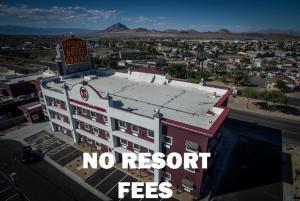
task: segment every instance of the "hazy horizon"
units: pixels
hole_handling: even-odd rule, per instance
[[[254,32],[262,30],[287,30],[300,31],[300,26],[298,22],[300,19],[300,2],[293,0],[289,0],[241,1],[232,0],[225,2],[220,0],[210,1],[183,1],[177,0],[171,1],[167,0],[162,2],[157,0],[149,2],[142,2],[134,0],[130,1],[86,1],[82,0],[74,1],[61,0],[45,1],[29,0],[25,2],[18,0],[0,1],[0,25],[9,25],[39,28],[70,28],[96,30],[102,30],[114,24],[119,22],[131,28],[142,28],[162,30],[171,29],[185,30],[192,29],[203,32],[210,31],[216,31],[220,29],[227,29],[233,32]]]

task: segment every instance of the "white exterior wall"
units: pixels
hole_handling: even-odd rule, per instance
[[[78,84],[73,87],[74,88],[68,90],[63,89],[64,94],[48,89],[42,87],[43,97],[47,96],[53,98],[64,101],[66,105],[67,110],[60,109],[50,105],[50,107],[46,102],[47,111],[51,110],[66,115],[70,121],[70,125],[66,125],[67,123],[54,119],[49,116],[51,128],[54,132],[53,123],[66,127],[71,130],[75,144],[79,142],[78,135],[79,134],[106,146],[111,149],[116,161],[119,161],[118,157],[118,153],[122,154],[129,151],[117,145],[117,137],[122,138],[131,142],[152,150],[155,152],[161,152],[162,144],[162,136],[160,120],[160,115],[154,115],[154,117],[147,117],[135,114],[112,107],[112,101],[110,97],[101,98],[93,89],[86,85]],[[115,129],[115,120],[120,120],[154,131],[154,142],[151,142]],[[109,124],[105,125],[76,114],[71,111],[71,105],[77,106],[106,116]],[[108,141],[83,130],[75,127],[75,120],[83,121],[88,124],[109,132],[110,140]],[[90,105],[100,107],[106,110],[106,112],[102,112],[84,105],[70,101],[70,98],[82,102],[84,102]],[[88,90],[89,98],[87,101],[82,100],[79,91],[83,85]],[[154,181],[160,181],[160,170],[154,170]]]

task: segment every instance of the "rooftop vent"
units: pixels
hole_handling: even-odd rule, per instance
[[[87,85],[89,83],[87,81],[83,80],[82,83],[82,85]]]
[[[96,79],[98,77],[95,75],[88,75],[84,76],[84,79],[89,81],[90,80]]]
[[[209,116],[214,116],[215,114],[213,111],[209,110],[208,110],[206,114]]]

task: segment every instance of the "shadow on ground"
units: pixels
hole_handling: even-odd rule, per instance
[[[265,110],[272,111],[276,111],[281,112],[287,114],[296,115],[294,116],[299,116],[300,114],[300,110],[298,108],[286,105],[271,105],[265,102],[255,102],[257,103],[253,103],[259,108]]]
[[[227,119],[224,125],[228,131],[228,134],[224,135],[222,151],[224,152],[228,151],[229,147],[232,147],[226,164],[221,164],[227,167],[214,167],[214,174],[221,176],[220,171],[224,171],[222,178],[218,184],[214,184],[217,186],[211,200],[215,200],[260,201],[268,201],[283,200],[283,187],[282,182],[291,183],[293,182],[291,167],[291,156],[282,152],[282,139],[280,130],[258,125],[255,123],[249,123],[234,119]],[[287,170],[288,174],[283,174],[283,169]]]

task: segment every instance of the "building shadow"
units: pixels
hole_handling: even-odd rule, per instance
[[[211,183],[210,200],[239,200],[246,201],[261,200],[265,201],[278,200],[283,200],[283,182],[293,184],[293,179],[291,162],[291,158],[290,154],[282,152],[282,139],[281,130],[259,125],[234,119],[227,119],[224,124],[227,131],[223,136],[221,154],[218,155],[218,161],[213,168],[211,178]]]

